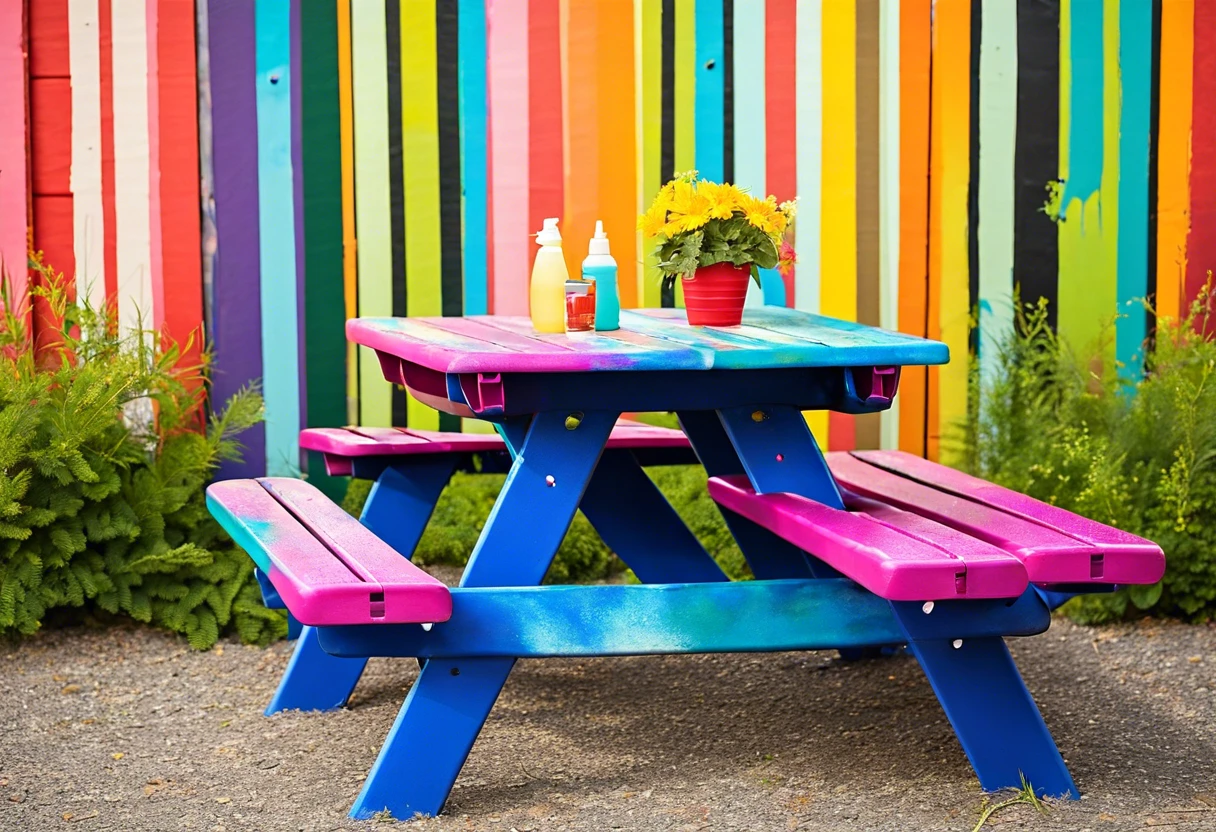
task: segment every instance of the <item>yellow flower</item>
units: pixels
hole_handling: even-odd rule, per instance
[[[705,225],[710,219],[710,201],[688,182],[676,182],[669,210],[671,215],[667,224],[665,233],[669,234],[695,230]]]
[[[667,219],[667,208],[665,202],[657,200],[648,211],[639,218],[638,229],[647,237],[653,237],[663,233]]]
[[[778,214],[775,204],[771,204],[766,201],[750,197],[742,207],[743,213],[749,224],[771,235],[777,233],[775,219]]]
[[[732,216],[737,204],[734,191],[738,191],[731,185],[721,185],[706,181],[698,184],[697,189],[698,193],[705,197],[709,205],[709,214],[712,218],[721,219],[728,219]]]

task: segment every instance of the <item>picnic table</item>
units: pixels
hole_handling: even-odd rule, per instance
[[[923,668],[985,790],[1020,785],[1023,775],[1039,794],[1077,796],[1076,788],[1002,637],[1037,634],[1050,626],[1049,591],[1094,591],[1117,582],[1155,582],[1165,565],[1155,545],[900,452],[822,454],[803,411],[879,412],[892,405],[903,366],[941,364],[950,358],[944,344],[793,310],[768,307],[747,310],[739,328],[693,328],[677,308],[625,311],[618,332],[541,335],[518,317],[374,318],[348,321],[348,338],[377,352],[385,378],[441,412],[493,422],[511,458],[507,478],[457,588],[446,589],[407,561],[454,462],[403,464],[402,438],[361,430],[351,439],[314,431],[311,447],[329,448],[345,474],[373,463],[374,488],[360,526],[303,482],[274,479],[213,484],[208,495],[211,508],[306,625],[272,711],[282,707],[335,707],[346,700],[368,656],[416,656],[423,666],[351,811],[363,818],[387,808],[396,817],[438,813],[517,658],[859,648],[906,643]],[[648,477],[617,423],[622,412],[674,411],[756,581],[730,582]],[[578,508],[643,584],[596,586],[539,586]],[[376,462],[380,440],[395,444],[397,457]],[[434,443],[437,437],[410,435],[407,444]]]

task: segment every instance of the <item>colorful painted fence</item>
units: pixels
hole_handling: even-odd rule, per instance
[[[786,280],[769,274],[760,302],[773,302],[946,340],[956,358],[948,367],[906,372],[897,410],[878,419],[818,414],[812,426],[830,448],[893,446],[937,457],[964,413],[971,361],[989,372],[993,342],[1013,324],[1012,295],[1048,297],[1059,329],[1080,345],[1091,341],[1118,309],[1117,337],[1107,353],[1133,371],[1154,321],[1133,300],[1154,295],[1159,313],[1177,317],[1216,263],[1215,57],[1198,47],[1216,37],[1216,5],[1185,0],[257,0],[29,0],[0,4],[0,100],[9,119],[0,135],[0,255],[8,267],[24,258],[26,234],[93,299],[115,299],[126,322],[141,314],[180,338],[203,322],[215,356],[214,397],[260,379],[269,406],[266,426],[248,439],[250,472],[298,470],[297,429],[347,423],[457,428],[384,383],[374,357],[346,346],[342,322],[354,315],[525,314],[532,234],[545,216],[561,216],[571,266],[580,260],[595,220],[604,219],[618,260],[625,305],[668,305],[633,219],[672,173],[692,169],[785,199],[799,195],[798,267]]]

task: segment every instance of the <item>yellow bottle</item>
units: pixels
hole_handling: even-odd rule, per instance
[[[530,291],[530,312],[533,329],[543,333],[564,333],[566,320],[565,309],[565,290],[568,274],[561,243],[561,236],[557,226],[558,218],[545,218],[543,229],[536,235],[536,241],[541,247],[536,256],[531,276]]]

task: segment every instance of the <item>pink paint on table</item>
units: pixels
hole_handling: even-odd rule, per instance
[[[471,453],[506,450],[505,444],[497,434],[470,434],[399,428],[352,427],[348,428],[314,428],[301,431],[300,444],[302,448],[344,458],[396,455],[432,454],[454,452]],[[651,448],[690,448],[689,441],[682,431],[648,425],[621,418],[611,433],[607,443],[608,448],[634,449]]]
[[[1070,538],[1078,544],[1093,548],[1083,557],[1079,548],[1050,543],[1043,532],[1030,532],[1023,526],[1013,526],[961,505],[953,521],[960,527],[971,525],[983,528],[983,533],[1004,549],[1017,548],[1029,560],[1053,551],[1052,546],[1059,546],[1058,555],[1052,557],[1051,573],[1073,576],[1066,578],[1039,578],[1049,568],[1041,564],[1034,565],[1036,583],[1051,581],[1152,584],[1164,575],[1165,562],[1162,550],[1153,542],[936,463],[900,451],[867,451],[853,453],[862,462],[925,487],[992,509]],[[943,513],[947,507],[939,498],[925,502],[926,493],[883,478],[880,486],[872,486],[876,494],[886,500],[889,486],[891,499],[925,506],[923,514]],[[1027,531],[1027,537],[1014,539],[1012,535]],[[858,481],[868,478],[854,472]]]
[[[305,624],[321,625],[442,622],[451,617],[451,597],[447,587],[412,564],[309,484],[295,479],[268,478],[259,480],[232,480],[212,484],[207,491],[208,506],[224,527],[265,572],[293,615]]]
[[[862,508],[874,508],[879,517],[835,509],[815,501],[788,493],[756,494],[744,476],[710,478],[709,493],[721,506],[749,519],[817,557],[877,595],[890,600],[917,601],[969,598],[1008,598],[1020,596],[1029,585],[1024,565],[1011,555],[978,541],[948,552],[945,542],[957,542],[956,533],[921,518],[901,517],[890,506],[880,510],[862,503]]]
[[[1032,583],[1048,584],[1071,583],[1152,583],[1160,579],[1164,564],[1157,546],[1105,548],[1080,540],[1054,528],[922,483],[869,464],[854,454],[839,452],[826,454],[829,468],[839,484],[851,491],[920,515],[1001,548],[1022,560]]]

